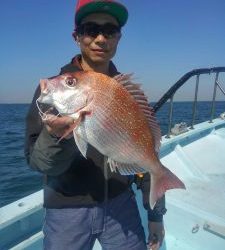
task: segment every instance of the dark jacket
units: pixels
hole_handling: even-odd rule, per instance
[[[76,146],[74,139],[64,139],[57,143],[59,139],[48,133],[43,125],[36,106],[36,100],[40,94],[39,86],[36,91],[31,105],[27,115],[26,124],[26,131],[25,154],[28,163],[30,167],[46,175],[44,190],[44,206],[48,208],[62,208],[80,206],[91,206],[104,201],[107,192],[107,198],[110,199],[117,196],[128,189],[131,184],[130,178],[111,171],[105,171],[109,168],[104,168],[104,158],[97,150],[90,146],[88,147],[87,160],[83,157]],[[79,61],[80,56],[76,56],[71,62],[62,68],[60,74],[68,72],[73,72],[82,70]],[[111,61],[109,75],[112,77],[119,73]],[[91,155],[95,155],[94,160],[93,162]]]

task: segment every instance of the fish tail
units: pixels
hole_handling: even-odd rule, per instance
[[[160,176],[152,174],[151,177],[151,181],[150,198],[149,203],[150,201],[150,207],[153,209],[155,205],[155,204],[164,194],[167,190],[179,188],[180,189],[186,189],[184,183],[175,175],[167,168],[162,165],[162,173]]]

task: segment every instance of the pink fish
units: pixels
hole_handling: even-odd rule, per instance
[[[147,99],[143,92],[138,85],[131,83],[130,75],[121,75],[111,78],[103,74],[90,71],[83,72],[67,73],[51,79],[44,79],[40,81],[41,89],[41,94],[36,103],[42,103],[49,104],[56,108],[61,116],[69,116],[74,119],[74,123],[63,137],[69,133],[73,132],[76,144],[83,156],[86,157],[88,143],[94,147],[102,154],[108,157],[108,162],[112,171],[118,171],[122,174],[131,174],[149,172],[151,175],[150,206],[153,208],[156,202],[167,190],[175,188],[185,188],[184,184],[170,170],[163,166],[158,157],[161,136],[160,129],[157,123],[151,108],[148,105]]]

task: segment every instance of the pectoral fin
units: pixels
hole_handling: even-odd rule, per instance
[[[72,115],[69,116],[72,118],[73,118],[73,122],[74,123],[68,124],[68,129],[65,130],[65,132],[59,140],[60,141],[64,138],[65,138],[78,127],[83,119],[84,119],[85,115],[90,115],[92,112],[86,108],[83,108],[85,109],[78,111],[80,112],[77,112]]]
[[[73,132],[75,141],[78,148],[82,155],[86,158],[88,157],[85,155],[87,155],[88,143],[84,140],[78,135],[77,134],[75,130]]]

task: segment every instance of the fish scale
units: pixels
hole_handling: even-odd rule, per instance
[[[129,137],[127,133],[126,135],[126,131],[120,130],[119,133],[116,127],[116,121],[109,122],[107,127],[105,127],[105,121],[106,117],[103,113],[98,111],[91,119],[94,120],[95,128],[95,130],[92,126],[88,121],[89,120],[85,121],[85,126],[88,131],[92,131],[91,130],[95,131],[94,135],[92,134],[89,139],[90,144],[94,145],[95,144],[99,144],[98,148],[102,148],[102,153],[114,159],[117,157],[113,155],[115,154],[115,152],[119,153],[118,157],[119,157],[122,162],[127,159],[122,156],[128,155],[128,154],[131,150],[128,149],[127,145],[123,145],[125,140],[129,146]],[[106,142],[110,141],[110,144]],[[104,146],[108,144],[108,147]],[[100,128],[100,129],[96,129],[96,128]]]
[[[145,128],[146,130],[147,123],[143,123],[142,119],[138,118],[137,116],[141,116],[139,112],[136,112],[136,115],[131,112],[130,111],[130,115],[126,116],[127,112],[128,106],[126,102],[123,102],[124,95],[121,90],[120,95],[121,93],[120,100],[117,96],[116,105],[115,102],[112,110],[109,106],[108,110],[105,109],[105,102],[104,98],[101,98],[101,102],[98,104],[98,108],[95,112],[95,116],[89,119],[96,120],[94,123],[96,127],[100,127],[101,134],[96,136],[96,139],[101,138],[108,138],[110,141],[110,152],[117,152],[118,158],[124,162],[121,155],[121,149],[123,153],[124,152],[123,148],[126,149],[126,161],[128,156],[130,160],[135,157],[134,162],[143,155],[139,153],[138,155],[136,152],[141,151],[147,151],[147,148],[142,146],[141,142],[147,138],[143,132]],[[139,144],[132,143],[130,135],[134,135],[135,132],[137,136],[133,136]],[[131,104],[132,108],[137,108],[133,99],[131,97]],[[111,131],[107,130],[107,127],[105,127],[105,120],[108,124],[112,125],[108,127]],[[130,134],[126,132],[130,129]],[[99,100],[96,96],[96,102]],[[105,149],[102,144],[101,148]],[[106,130],[105,134],[102,133]],[[106,98],[106,94],[103,96]],[[135,122],[135,117],[137,118],[135,123]],[[123,143],[126,142],[126,145]],[[147,165],[146,164],[141,165]]]

